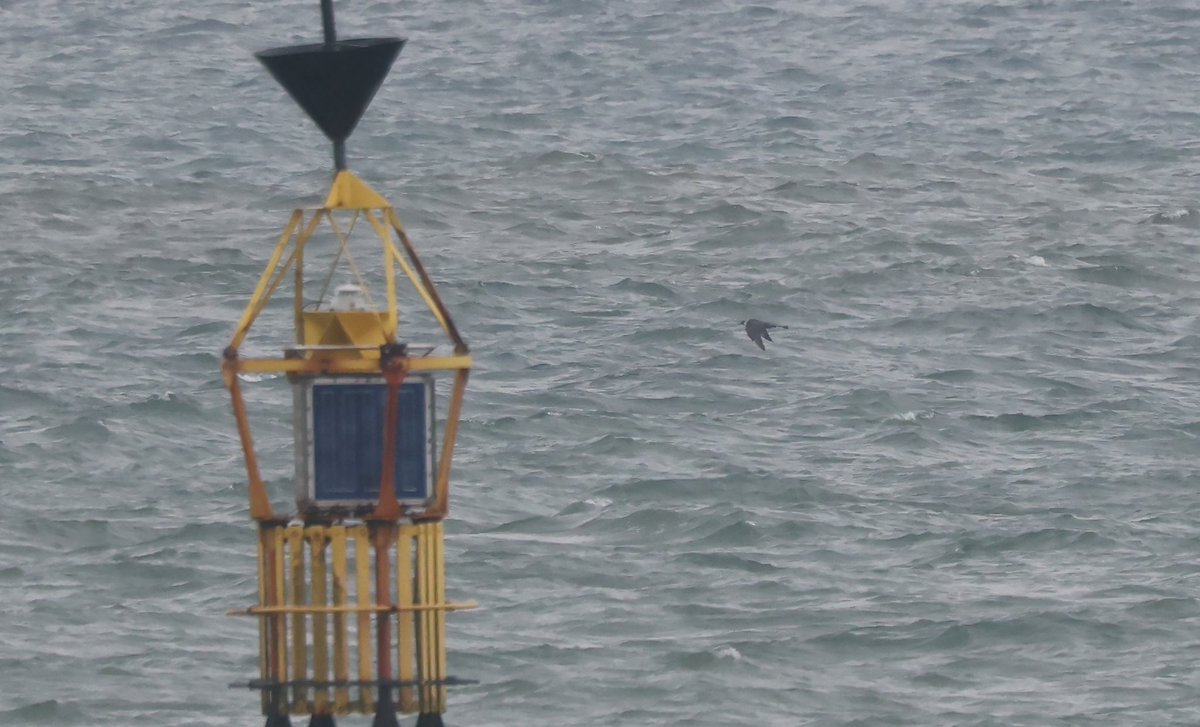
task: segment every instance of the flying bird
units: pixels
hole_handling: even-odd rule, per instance
[[[769,329],[776,328],[788,329],[787,325],[776,324],[754,319],[749,319],[741,322],[748,336],[760,349],[765,350],[764,340],[774,342],[769,333]]]

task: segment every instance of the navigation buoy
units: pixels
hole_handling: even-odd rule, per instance
[[[324,43],[269,49],[255,55],[333,143],[335,176],[323,206],[293,211],[225,350],[222,368],[245,458],[250,515],[258,527],[258,604],[229,614],[255,617],[259,624],[259,677],[234,685],[259,691],[267,727],[291,726],[291,715],[310,715],[309,727],[334,727],[335,715],[372,714],[374,727],[397,725],[397,713],[416,713],[418,726],[441,727],[448,686],[467,682],[447,674],[446,613],[476,605],[446,602],[443,521],[449,510],[451,463],[471,360],[470,353],[391,204],[347,168],[345,143],[406,42],[399,38],[336,39],[332,0],[321,0]],[[241,376],[285,373],[292,387],[296,511],[286,515],[275,511],[260,473]],[[278,357],[243,357],[242,345],[290,273],[293,288],[291,340]],[[400,335],[397,268],[410,283],[417,299],[433,316],[450,351],[436,344],[417,344]],[[372,267],[353,231],[366,226],[377,257]],[[322,285],[307,303],[311,272],[323,264]],[[327,290],[338,272],[350,273],[354,281]]]

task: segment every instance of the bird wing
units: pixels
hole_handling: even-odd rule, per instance
[[[764,338],[768,341],[774,342],[770,335],[768,330],[764,329],[762,333],[763,338]]]

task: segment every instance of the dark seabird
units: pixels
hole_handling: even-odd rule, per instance
[[[746,332],[748,336],[760,349],[765,350],[763,339],[773,342],[768,329],[777,328],[788,329],[787,325],[776,324],[754,319],[749,319],[741,322],[745,327]]]

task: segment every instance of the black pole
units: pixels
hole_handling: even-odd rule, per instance
[[[334,15],[333,0],[321,0],[322,26],[323,24],[325,51],[333,51],[336,43],[336,33]]]
[[[321,0],[321,9],[324,40],[324,48],[326,52],[334,52],[336,48],[336,31],[334,13],[333,0]],[[347,169],[344,140],[333,140],[333,152],[335,173]]]
[[[342,140],[333,140],[333,152],[335,168],[336,171],[341,171],[347,169],[345,150],[345,142]]]

